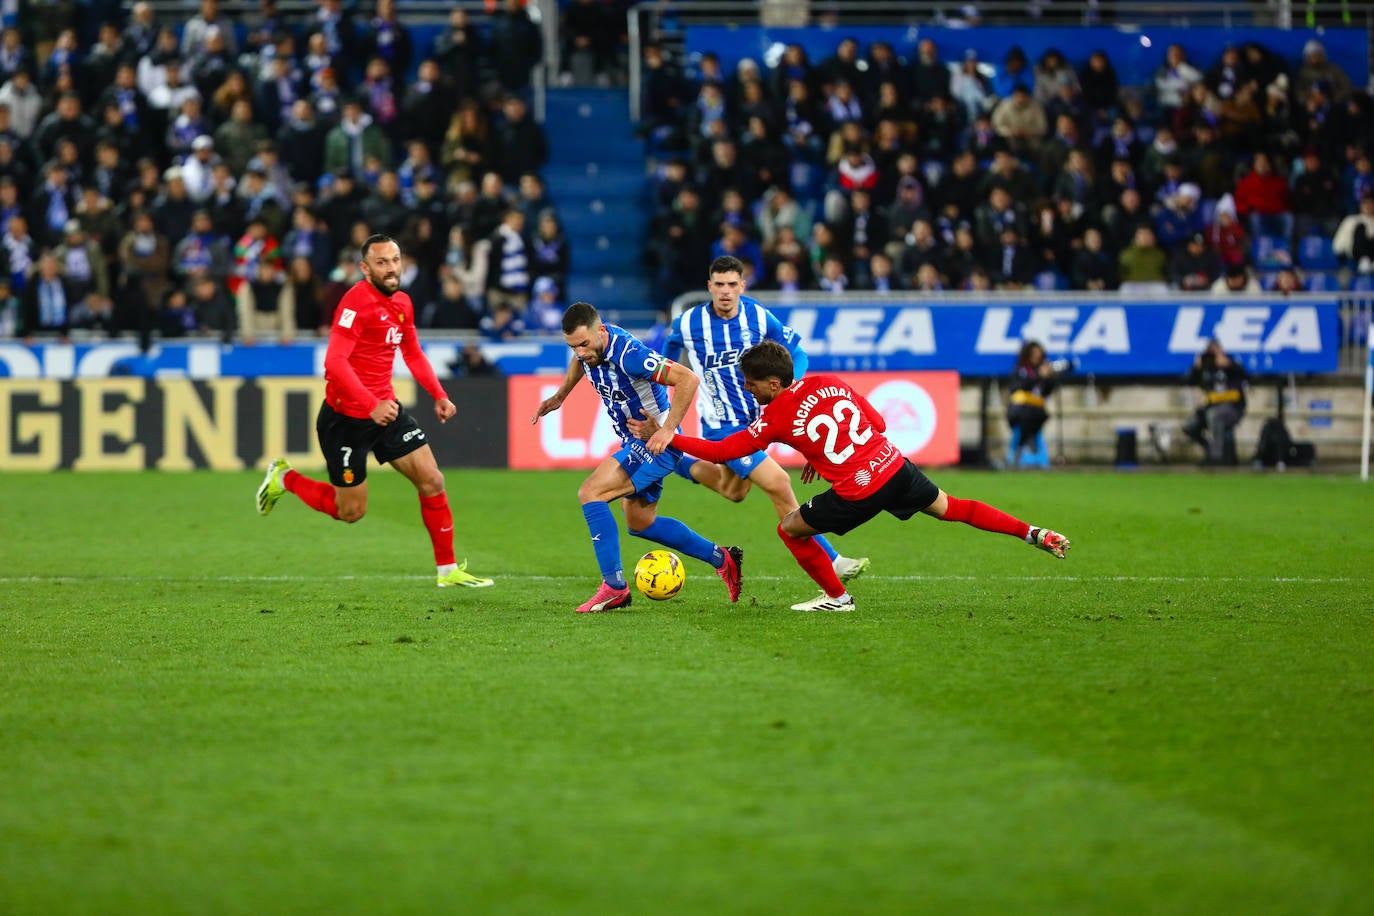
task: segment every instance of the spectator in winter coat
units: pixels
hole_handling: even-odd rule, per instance
[[[1202,81],[1204,75],[1188,61],[1186,53],[1180,45],[1169,45],[1166,54],[1166,59],[1157,70],[1155,76],[1155,84],[1157,99],[1166,123],[1171,119],[1174,111],[1182,105],[1188,91],[1192,85]]]
[[[1235,190],[1235,203],[1238,216],[1248,220],[1252,236],[1277,235],[1286,241],[1291,239],[1294,225],[1288,182],[1285,177],[1275,172],[1269,157],[1265,152],[1257,152],[1254,157],[1251,171],[1238,181]]]
[[[296,329],[294,287],[286,281],[282,251],[277,239],[269,234],[265,222],[259,216],[249,219],[247,230],[234,247],[234,268],[228,284],[235,297],[238,325],[244,345],[254,346],[259,329],[275,323],[282,343],[290,343]]]
[[[1226,195],[1218,202],[1213,223],[1206,231],[1208,245],[1216,254],[1223,268],[1244,264],[1248,255],[1246,234],[1242,224],[1237,219],[1234,202],[1230,195]]]
[[[1013,152],[1034,157],[1048,129],[1047,117],[1043,106],[1032,95],[1025,83],[1018,83],[1013,89],[1011,96],[998,103],[992,114],[992,126],[995,132],[1009,143]]]
[[[1324,46],[1316,39],[1311,39],[1304,44],[1302,64],[1298,71],[1295,83],[1295,98],[1302,100],[1307,98],[1312,87],[1320,82],[1324,82],[1330,87],[1327,95],[1334,102],[1341,102],[1350,95],[1353,87],[1350,77],[1344,70],[1328,59]]]
[[[1209,290],[1219,275],[1219,267],[1216,256],[1208,249],[1205,236],[1199,232],[1189,237],[1186,243],[1175,249],[1170,256],[1169,269],[1169,281],[1172,286],[1183,291],[1195,292]]]
[[[1333,239],[1333,247],[1336,253],[1362,274],[1374,273],[1374,193],[1368,193],[1361,198],[1359,212],[1345,217],[1341,222]]]

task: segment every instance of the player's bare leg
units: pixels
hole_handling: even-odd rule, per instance
[[[1068,538],[1047,528],[1033,526],[985,503],[953,497],[940,490],[935,501],[922,512],[940,520],[961,522],[982,530],[1007,534],[1017,537],[1029,544],[1050,553],[1057,558],[1064,559],[1072,544]]]
[[[772,457],[767,457],[752,470],[748,478],[758,485],[772,501],[780,521],[798,508],[799,504],[794,492],[790,475]],[[841,581],[847,582],[857,578],[870,566],[868,557],[852,558],[843,556],[823,539],[818,545],[824,551]]]
[[[691,467],[690,473],[693,480],[733,502],[742,502],[752,487],[751,479],[741,478],[727,466],[698,459]]]
[[[430,536],[436,564],[438,586],[488,587],[494,583],[491,579],[475,576],[466,571],[466,559],[461,565],[456,562],[453,543],[453,520],[445,489],[444,479],[429,445],[423,445],[418,449],[392,461],[393,467],[409,479],[416,488],[419,498],[422,520]]]

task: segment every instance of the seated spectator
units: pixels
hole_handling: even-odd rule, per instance
[[[921,265],[928,263],[940,264],[943,260],[942,246],[929,221],[924,219],[916,219],[911,225],[903,240],[898,243],[896,259],[900,276],[910,278],[915,274]]]
[[[864,283],[860,288],[864,290],[882,293],[889,293],[898,289],[900,285],[893,272],[893,262],[884,252],[874,252],[868,260],[863,273]]]
[[[1213,283],[1209,291],[1215,294],[1243,294],[1250,295],[1262,293],[1261,286],[1244,264],[1230,264],[1226,266],[1224,274]]]
[[[817,289],[833,294],[841,294],[849,288],[851,281],[846,271],[843,259],[837,255],[830,255],[822,258],[821,267],[816,280]]]
[[[726,222],[719,225],[720,235],[712,245],[709,254],[710,261],[725,255],[737,257],[751,268],[755,276],[764,276],[764,263],[761,249],[758,243],[748,236],[741,226]]]
[[[1169,282],[1173,287],[1183,291],[1194,292],[1209,290],[1220,274],[1220,268],[1216,257],[1207,247],[1206,238],[1200,231],[1189,236],[1185,244],[1176,247],[1170,254],[1169,267]]]
[[[505,342],[518,339],[526,334],[526,328],[521,313],[516,310],[509,299],[501,299],[480,321],[480,331],[484,340],[492,342]]]
[[[1320,151],[1314,146],[1307,146],[1303,152],[1301,172],[1293,177],[1291,196],[1292,206],[1295,217],[1295,235],[1299,240],[1313,233],[1329,237],[1335,233],[1341,220],[1340,183],[1336,174],[1324,164]]]
[[[323,298],[323,285],[311,260],[306,257],[292,257],[288,253],[286,285],[291,287],[295,305],[295,318],[297,330],[308,330],[313,331],[320,326],[320,316]],[[408,292],[419,289],[419,285],[413,281],[405,287]]]
[[[1030,287],[1041,266],[1035,253],[1024,241],[1021,234],[1013,224],[1003,227],[997,248],[985,260],[984,265],[996,289],[1003,290],[1018,290]]]
[[[1122,191],[1116,206],[1104,209],[1104,216],[1108,233],[1107,243],[1114,250],[1119,252],[1134,243],[1137,238],[1139,229],[1143,227],[1151,228],[1152,241],[1154,236],[1150,214],[1143,203],[1139,191],[1131,186]]]
[[[1237,218],[1233,198],[1228,194],[1219,201],[1216,208],[1214,222],[1206,231],[1208,245],[1217,255],[1223,269],[1230,266],[1243,265],[1249,257],[1248,240],[1243,226]]]
[[[1122,113],[1113,119],[1109,133],[1098,142],[1095,148],[1096,162],[1099,172],[1103,173],[1110,172],[1113,162],[1122,161],[1128,163],[1133,171],[1138,170],[1143,156],[1144,149],[1136,133],[1134,123],[1128,115]]]
[[[1292,238],[1294,222],[1287,179],[1275,171],[1267,154],[1259,151],[1254,156],[1251,170],[1236,183],[1235,200],[1237,216],[1248,221],[1252,237],[1275,234],[1287,242]]]
[[[1119,79],[1111,62],[1106,53],[1100,50],[1095,50],[1089,56],[1079,77],[1079,82],[1082,88],[1084,103],[1090,114],[1093,125],[1109,123],[1116,113],[1120,88]]]
[[[191,307],[186,291],[178,287],[172,287],[167,290],[159,314],[159,326],[160,336],[165,339],[183,338],[192,335],[198,330],[195,310]]]
[[[786,288],[782,285],[784,274],[796,282],[799,287],[810,287],[814,280],[808,248],[801,242],[803,237],[809,239],[811,234],[811,223],[807,221],[805,237],[800,235],[793,224],[780,225],[773,241],[764,247],[766,277],[777,288]]]
[[[1034,75],[1024,52],[1019,46],[1012,45],[1004,57],[1003,66],[996,74],[993,81],[993,89],[996,96],[1004,100],[1011,96],[1017,83],[1028,86],[1033,84]]]
[[[973,230],[968,222],[959,222],[954,229],[952,243],[946,247],[938,265],[939,273],[945,286],[951,288],[962,288],[974,270],[981,270],[979,254]],[[918,276],[921,269],[919,265],[916,271]]]
[[[1253,82],[1247,82],[1229,99],[1220,101],[1217,112],[1218,126],[1222,140],[1238,153],[1261,146],[1265,123],[1264,114],[1259,102],[1259,89]]]
[[[1033,93],[1037,101],[1048,108],[1052,103],[1064,97],[1064,90],[1068,89],[1071,96],[1075,97],[1082,91],[1076,74],[1059,49],[1051,48],[1044,52],[1034,70]]]
[[[499,165],[502,178],[507,184],[515,185],[525,173],[538,173],[548,161],[549,153],[547,140],[543,127],[530,116],[525,99],[519,95],[509,95],[502,102],[502,116],[493,131],[494,162]]]
[[[101,245],[89,238],[79,220],[73,219],[66,223],[63,242],[52,251],[58,261],[63,275],[77,302],[94,315],[110,316],[113,312],[109,270]],[[79,326],[91,326],[88,322],[75,322]]]
[[[991,124],[996,133],[1008,143],[1015,154],[1035,157],[1048,129],[1047,117],[1043,106],[1032,95],[1025,83],[1018,83],[1013,89],[1011,96],[998,103],[992,113]]]
[[[194,313],[196,330],[201,333],[216,334],[224,344],[231,340],[236,324],[235,306],[230,301],[223,284],[207,274],[193,278],[189,285],[188,308]]]
[[[1275,274],[1270,288],[1274,292],[1286,296],[1301,293],[1307,291],[1307,283],[1294,267],[1284,267]]]
[[[537,332],[556,333],[561,330],[562,317],[566,309],[566,305],[553,278],[546,276],[535,279],[532,289],[531,301],[525,316],[526,329]]]
[[[563,302],[566,297],[567,284],[571,267],[571,251],[569,241],[564,233],[556,212],[551,208],[546,208],[538,214],[535,232],[530,241],[529,252],[530,274],[536,286],[540,280],[547,280],[552,283],[556,301]]]
[[[1147,226],[1142,226],[1137,229],[1132,243],[1122,250],[1118,257],[1121,284],[1120,288],[1123,293],[1159,293],[1167,290],[1167,254],[1157,246],[1153,230]]]
[[[427,328],[476,331],[479,327],[481,315],[480,303],[471,298],[460,273],[445,269],[441,274],[439,293],[432,301],[422,304],[416,318],[420,327]]]
[[[1333,102],[1342,102],[1351,94],[1353,87],[1350,77],[1343,69],[1328,58],[1323,44],[1318,39],[1311,39],[1304,45],[1302,63],[1298,71],[1294,87],[1296,97],[1302,99],[1306,97],[1311,87],[1322,82],[1326,83],[1330,89],[1329,95]]]
[[[1172,250],[1182,246],[1187,239],[1203,231],[1204,225],[1199,209],[1201,191],[1196,184],[1185,182],[1178,186],[1176,192],[1165,199],[1165,206],[1156,214],[1154,224],[1157,241],[1165,250]]]
[[[920,293],[931,293],[944,291],[946,287],[944,280],[934,264],[928,263],[921,265],[909,279],[910,287],[913,291]]]
[[[1078,250],[1074,257],[1070,274],[1070,283],[1075,290],[1101,291],[1116,290],[1119,285],[1119,272],[1115,258],[1104,249],[1102,232],[1093,226],[1084,231],[1082,248]]]
[[[343,100],[339,123],[325,136],[324,171],[336,173],[351,168],[355,174],[362,173],[366,156],[375,156],[385,165],[391,161],[390,145],[382,129],[374,124],[371,116],[365,113],[362,101],[353,95]]]
[[[1157,102],[1166,123],[1171,119],[1175,111],[1181,106],[1186,95],[1191,86],[1202,81],[1203,77],[1202,73],[1188,61],[1186,52],[1180,45],[1174,44],[1168,47],[1165,60],[1156,71],[1154,80]]]
[[[950,94],[953,100],[961,106],[966,120],[972,122],[981,114],[987,113],[997,102],[991,80],[981,72],[977,52],[973,49],[967,49],[959,68],[950,76]]]
[[[1374,273],[1374,188],[1361,197],[1358,212],[1347,216],[1341,221],[1333,239],[1333,248],[1336,254],[1362,275]]]

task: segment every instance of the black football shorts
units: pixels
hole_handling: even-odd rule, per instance
[[[366,455],[370,451],[379,463],[385,463],[404,456],[427,444],[426,434],[398,402],[399,416],[391,423],[383,427],[369,418],[353,418],[337,412],[326,403],[322,404],[316,423],[318,440],[327,465],[330,482],[339,487],[357,486],[366,480]]]
[[[908,459],[894,475],[873,494],[860,500],[848,500],[836,494],[833,487],[802,504],[799,511],[803,520],[811,527],[822,533],[845,534],[873,518],[884,510],[904,521],[931,505],[939,496],[939,489]]]

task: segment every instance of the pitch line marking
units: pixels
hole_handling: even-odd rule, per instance
[[[1096,583],[1111,582],[1134,583],[1166,582],[1172,583],[1341,584],[1367,580],[1351,577],[1281,577],[1201,576],[1091,576],[933,575],[886,576],[869,573],[864,576],[865,580],[900,582],[1061,582]],[[0,584],[85,583],[98,582],[155,582],[178,583],[216,582],[243,583],[350,581],[386,581],[431,579],[431,575],[417,576],[370,574],[363,575],[199,576],[0,576]],[[520,575],[509,577],[525,582],[576,582],[586,580],[586,575],[551,576],[547,575]],[[749,575],[749,580],[772,582],[793,581],[794,576]]]

